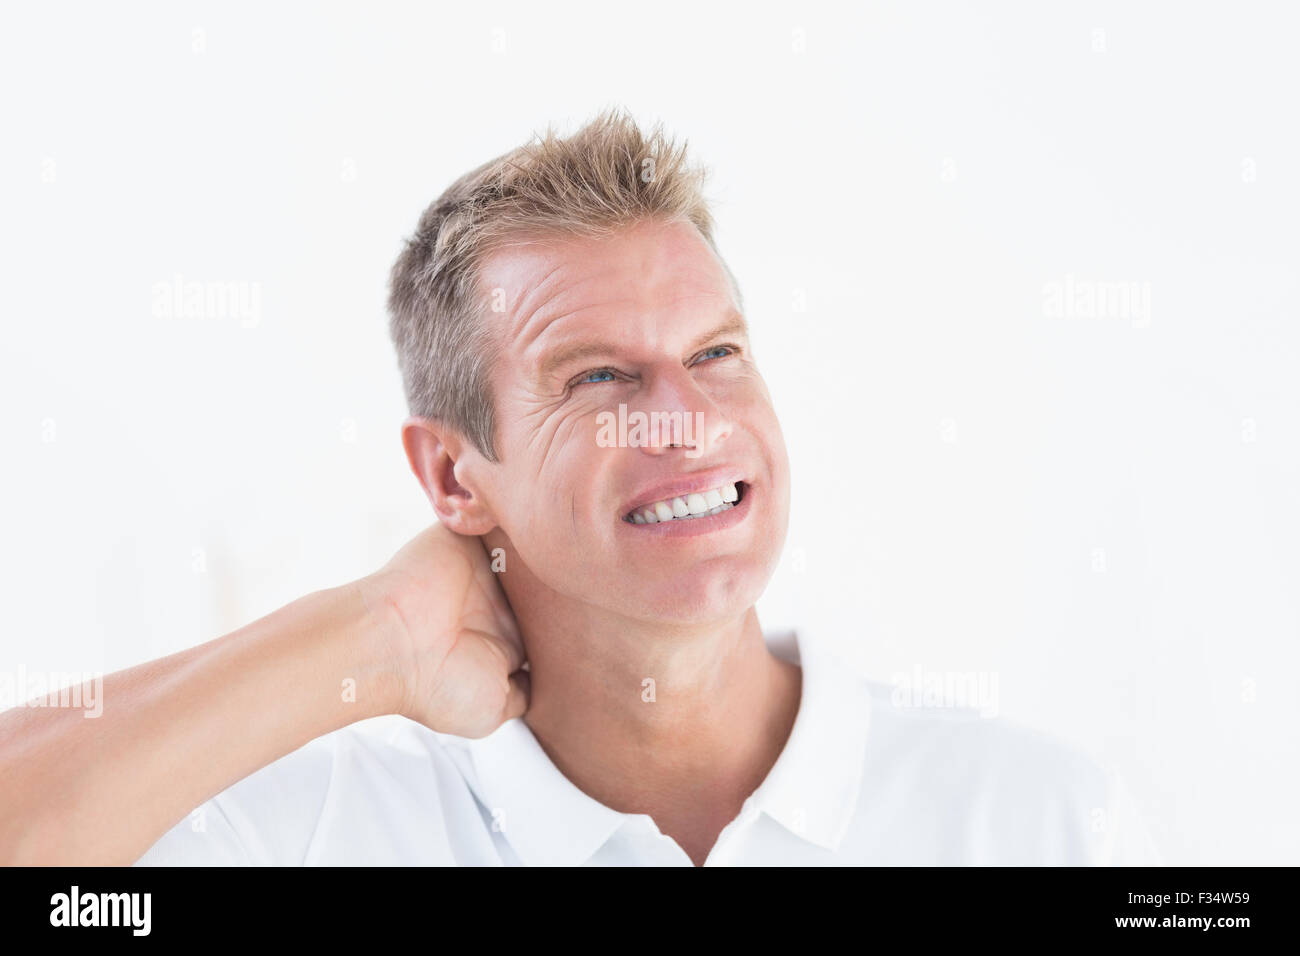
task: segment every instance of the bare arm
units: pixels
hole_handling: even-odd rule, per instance
[[[312,593],[222,638],[104,677],[102,715],[89,719],[75,709],[14,707],[0,717],[0,865],[130,865],[192,809],[251,773],[320,736],[365,718],[399,712],[445,732],[481,735],[525,708],[521,678],[510,676],[522,662],[512,625],[477,539],[462,539],[437,526],[421,534],[394,559],[393,569],[346,585]],[[454,713],[430,699],[430,689],[452,682],[476,689],[468,706],[464,694],[439,693],[439,698],[455,702]],[[499,632],[481,633],[484,619],[499,618]],[[355,681],[355,700],[345,700],[344,680]],[[463,634],[461,619],[472,620],[477,630]]]
[[[384,611],[368,609],[359,583],[310,594],[233,633],[181,652],[104,677],[102,715],[88,719],[77,709],[16,707],[0,715],[0,857],[4,864],[63,864],[110,865],[131,863],[189,811],[252,772],[319,736],[361,719],[392,711],[396,699],[394,680],[383,671]],[[356,680],[356,701],[343,701],[343,679]]]

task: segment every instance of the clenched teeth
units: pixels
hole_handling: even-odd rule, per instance
[[[717,514],[733,507],[740,497],[735,483],[700,493],[694,493],[657,502],[637,509],[622,519],[636,525],[689,519]]]

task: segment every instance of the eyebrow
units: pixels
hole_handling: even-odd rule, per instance
[[[600,356],[609,356],[618,355],[619,345],[615,343],[597,342],[585,342],[553,352],[541,361],[541,379],[548,380],[559,370],[580,360]],[[698,337],[690,346],[689,351],[695,351],[711,341],[724,336],[748,336],[748,326],[743,316],[737,312],[732,312],[723,324]]]

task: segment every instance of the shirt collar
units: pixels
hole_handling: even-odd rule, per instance
[[[856,812],[864,768],[865,751],[871,720],[871,699],[865,681],[852,664],[804,632],[798,635],[790,631],[767,639],[777,653],[782,646],[790,646],[803,671],[800,708],[786,746],[761,785],[750,798],[751,810],[762,810],[796,836],[831,851],[837,850]]]
[[[480,797],[524,866],[576,866],[588,861],[630,816],[610,808],[584,793],[557,769],[522,718],[512,718],[484,738],[466,740],[480,786]]]
[[[870,699],[866,687],[852,666],[805,634],[781,632],[766,636],[772,652],[802,665],[801,704],[787,744],[762,784],[747,800],[741,816],[761,810],[799,838],[835,851],[854,816],[861,784],[865,748],[870,719]],[[523,864],[533,866],[571,866],[586,863],[623,824],[641,815],[618,812],[584,793],[558,770],[523,720],[514,717],[485,738],[464,740],[474,765],[479,794]]]

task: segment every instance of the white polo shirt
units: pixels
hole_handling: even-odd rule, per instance
[[[812,639],[786,633],[767,637],[771,650],[803,667],[802,699],[791,736],[768,776],[719,836],[704,865],[1159,865],[1163,863],[1119,775],[1098,765],[1082,751],[1045,734],[970,710],[896,707],[894,687],[868,680]],[[434,732],[411,720],[395,716],[365,720],[319,738],[239,781],[178,822],[135,865],[692,865],[688,855],[646,815],[618,812],[583,793],[554,766],[522,719],[511,720],[478,741]]]

